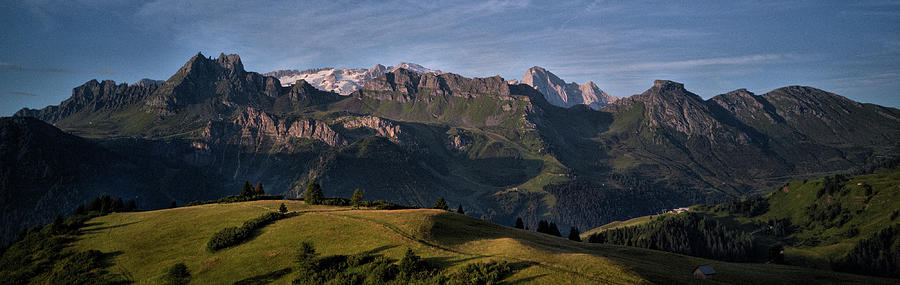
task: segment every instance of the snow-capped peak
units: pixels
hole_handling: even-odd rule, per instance
[[[365,83],[385,73],[394,71],[401,68],[422,74],[428,73],[439,74],[443,71],[430,69],[414,63],[408,63],[402,62],[394,66],[386,67],[379,64],[367,69],[363,68],[337,69],[333,68],[322,68],[308,69],[303,71],[293,70],[281,70],[267,73],[264,75],[277,77],[283,86],[289,86],[298,80],[304,80],[319,90],[329,91],[337,93],[341,95],[348,95],[362,87]]]

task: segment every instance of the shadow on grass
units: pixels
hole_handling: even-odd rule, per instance
[[[238,281],[233,284],[237,285],[255,285],[268,284],[277,280],[289,274],[293,271],[290,267],[282,269],[259,275],[251,277]]]
[[[93,228],[82,230],[82,232],[86,233],[90,233],[97,232],[110,229],[118,228],[127,226],[141,222],[142,221],[135,221],[133,222],[115,225],[101,227]],[[103,224],[105,223],[89,223],[84,225],[85,227],[92,226],[98,226]]]

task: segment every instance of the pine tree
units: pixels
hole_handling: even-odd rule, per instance
[[[540,220],[536,231],[540,233],[549,233],[549,225],[546,221],[542,220]]]
[[[557,236],[561,237],[561,233],[555,223],[551,222],[549,225],[548,234]]]
[[[249,197],[254,195],[254,192],[252,187],[249,181],[245,181],[242,187],[242,190],[240,194],[242,196]]]
[[[118,198],[118,199],[114,201],[113,205],[111,210],[115,212],[120,212],[124,210],[125,209],[125,205],[122,199],[123,198]]]
[[[459,204],[458,209],[457,207],[456,213],[462,214],[466,214],[465,213],[461,204]]]
[[[307,274],[314,273],[319,270],[317,270],[317,254],[314,247],[310,242],[303,241],[300,246],[294,260],[297,265],[299,270],[301,274]]]
[[[365,197],[363,191],[358,188],[353,192],[352,196],[351,201],[350,200],[351,205],[358,209],[362,203],[364,198]]]
[[[137,210],[136,200],[129,200],[128,201],[126,204],[126,211],[133,211]]]
[[[313,182],[310,182],[304,194],[304,200],[307,204],[312,205],[316,205],[321,204],[324,200],[324,195],[320,185]]]
[[[279,208],[279,212],[282,214],[284,214],[288,212],[288,210],[285,204],[283,203],[282,202]]]
[[[522,229],[526,228],[524,226],[523,219],[522,221],[521,217],[517,217],[517,219],[515,223],[515,228]]]
[[[416,255],[411,249],[407,249],[406,253],[399,263],[398,268],[400,272],[408,277],[423,269],[424,265],[420,257]]]
[[[170,204],[170,208],[176,208],[177,206],[177,205],[176,201],[172,201],[171,206]]]
[[[571,227],[568,237],[569,240],[581,242],[580,233],[577,227]]]
[[[446,201],[443,197],[439,197],[434,204],[433,209],[449,210],[449,206],[447,205]]]
[[[263,186],[259,181],[255,186],[254,189],[254,194],[257,195],[261,195],[259,196],[265,195],[265,192]]]

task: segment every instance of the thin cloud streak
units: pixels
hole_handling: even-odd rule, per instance
[[[39,96],[36,94],[27,92],[19,91],[8,91],[5,93],[12,95],[21,96],[34,97]]]
[[[71,73],[76,71],[74,70],[62,68],[39,68],[27,67],[20,65],[16,64],[6,63],[0,62],[0,70],[15,71],[43,72],[64,73]]]

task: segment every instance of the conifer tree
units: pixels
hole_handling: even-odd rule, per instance
[[[446,201],[443,197],[439,197],[434,204],[433,209],[449,210],[449,206],[447,205]]]
[[[279,208],[279,212],[282,214],[284,214],[288,212],[288,210],[285,204],[283,203],[282,202]]]
[[[265,195],[265,192],[263,186],[259,181],[255,186],[254,189],[254,194],[257,195]]]
[[[254,195],[254,192],[252,187],[249,181],[245,181],[242,187],[242,190],[240,194],[242,196],[249,197]]]
[[[549,233],[549,224],[545,221],[544,220],[540,220],[536,231],[540,233]]]
[[[314,182],[310,182],[304,194],[304,200],[307,204],[312,205],[316,205],[321,204],[324,200],[324,195],[320,185]]]
[[[466,214],[465,213],[461,204],[459,204],[458,209],[457,207],[456,213],[462,214]]]
[[[351,205],[358,209],[362,203],[364,198],[365,197],[363,191],[358,188],[353,192],[352,196],[351,201],[350,200]]]
[[[581,242],[580,233],[577,227],[571,227],[570,232],[568,236],[568,239],[571,240]]]
[[[515,228],[521,229],[525,229],[523,221],[521,218],[522,217],[517,217],[517,219],[515,223]]]
[[[555,223],[551,222],[549,225],[549,228],[547,233],[552,235],[561,237],[561,233]]]

